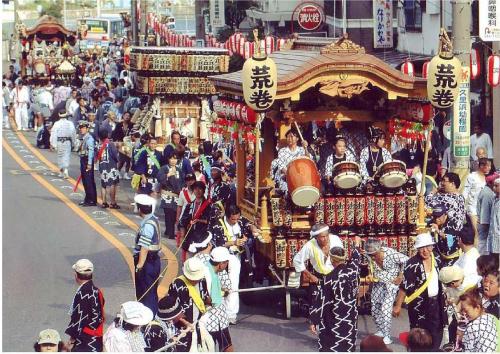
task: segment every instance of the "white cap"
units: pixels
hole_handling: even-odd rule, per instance
[[[134,197],[134,201],[138,204],[144,205],[147,206],[154,206],[156,202],[156,200],[152,197],[146,194],[139,194]]]
[[[217,262],[224,262],[229,260],[230,256],[229,250],[225,247],[219,246],[221,247],[216,247],[211,251],[210,256],[212,261]]]
[[[90,274],[93,272],[94,268],[93,264],[90,260],[86,259],[79,259],[72,267],[72,269],[76,272],[80,274]]]
[[[198,281],[204,278],[205,274],[204,269],[205,267],[203,263],[200,259],[192,257],[186,260],[183,267],[183,273],[186,278],[193,281]]]
[[[45,329],[39,333],[37,344],[41,345],[44,344],[51,344],[58,345],[61,340],[59,333],[56,330],[52,329]]]
[[[435,243],[432,238],[431,234],[429,232],[425,232],[427,233],[424,233],[417,235],[415,243],[414,248],[417,249],[431,245],[434,245]]]
[[[464,278],[464,274],[463,269],[455,265],[451,266],[443,267],[439,272],[439,279],[443,284],[447,284]]]
[[[141,303],[137,301],[129,301],[122,304],[120,313],[122,317],[123,321],[136,326],[141,326],[146,325],[153,320],[153,312],[147,307]]]

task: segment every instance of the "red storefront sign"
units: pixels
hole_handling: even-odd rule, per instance
[[[301,4],[298,10],[298,16],[297,20],[300,27],[305,30],[312,31],[317,29],[323,23],[324,17],[322,8],[318,5],[310,3],[302,5]]]

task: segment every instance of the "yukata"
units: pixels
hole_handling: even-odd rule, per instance
[[[225,209],[230,203],[234,201],[232,194],[231,189],[228,183],[222,181],[219,183],[211,183],[207,191],[207,199],[217,206],[220,210],[220,214],[222,215]]]
[[[496,351],[498,343],[497,324],[498,319],[491,314],[485,313],[467,324],[462,340],[463,346],[465,352],[483,352],[487,353]]]
[[[444,229],[445,234],[446,233],[451,230],[457,232],[461,231],[465,222],[466,218],[465,200],[463,196],[459,194],[451,193],[435,193],[437,194],[432,194],[425,197],[425,203],[427,207],[433,209],[438,206],[442,204],[447,212],[448,217],[448,221]]]
[[[176,171],[175,175],[167,177],[168,174],[171,167],[167,163],[167,165],[162,166],[157,175],[157,178],[161,188],[160,195],[161,199],[160,208],[164,210],[165,222],[165,236],[169,238],[175,238],[175,223],[179,193],[181,189],[181,180],[180,178],[181,172],[177,167],[173,167]]]
[[[500,198],[496,197],[494,201],[493,206],[491,212],[490,223],[490,227],[488,233],[487,245],[489,253],[496,253],[496,254],[500,253]]]
[[[146,260],[141,271],[135,273],[135,278],[136,296],[137,300],[152,310],[154,317],[158,312],[158,299],[157,290],[159,282],[157,280],[160,275],[161,265],[161,261],[159,256],[160,246],[160,227],[158,219],[153,213],[145,216],[138,230],[135,241],[135,247],[133,251],[134,262],[134,266],[137,266],[139,259],[139,254],[142,248],[149,249]]]
[[[478,225],[478,250],[482,256],[488,254],[487,249],[487,243],[488,235],[491,219],[491,214],[495,197],[495,193],[488,187],[483,188],[478,197],[477,205]]]
[[[101,290],[94,286],[91,279],[80,286],[75,295],[71,307],[70,312],[71,318],[65,333],[76,340],[72,351],[89,352],[101,352],[103,349],[103,330],[105,313],[104,308],[105,301]]]
[[[361,150],[360,157],[360,171],[362,176],[364,180],[374,176],[378,169],[382,164],[393,160],[391,154],[387,149],[383,148],[379,149],[377,153],[372,152],[370,146],[368,146]]]
[[[162,161],[161,153],[157,151],[152,151],[148,148],[146,148],[139,154],[135,168],[135,172],[140,175],[146,175],[147,182],[144,186],[141,181],[139,188],[138,193],[146,194],[150,194],[155,191],[156,186],[157,182],[157,174],[161,167],[161,159]]]
[[[110,187],[119,183],[119,172],[117,168],[118,158],[118,152],[116,147],[113,143],[106,139],[99,147],[99,151],[103,149],[101,154],[102,155],[98,156],[99,169],[101,180],[101,187],[106,188]],[[103,144],[106,146],[103,148]]]
[[[154,352],[162,348],[168,344],[171,332],[168,325],[160,319],[155,319],[146,326],[142,326],[142,330],[146,346],[145,349],[146,352]]]
[[[139,330],[133,331],[126,330],[119,326],[114,323],[106,330],[104,337],[104,347],[106,352],[144,352],[147,347],[144,337],[143,333]]]
[[[186,229],[186,233],[182,245],[182,249],[191,253],[196,253],[198,248],[205,248],[211,240],[211,236],[208,232],[208,224],[198,222],[190,226],[190,222],[195,219],[207,220],[208,222],[212,217],[212,209],[210,201],[204,199],[201,201],[195,200],[186,207],[180,218],[178,227]]]
[[[28,105],[30,101],[30,95],[28,87],[24,86],[23,85],[20,89],[17,85],[10,93],[10,101],[14,104],[15,120],[18,130],[27,130],[29,121],[28,110]]]
[[[347,149],[345,153],[342,158],[341,156],[340,158],[335,155],[335,153],[330,154],[327,159],[326,162],[324,170],[324,177],[332,177],[333,173],[333,168],[337,163],[342,162],[356,162],[356,159],[353,153],[348,150]]]
[[[172,282],[169,288],[167,296],[172,296],[180,300],[180,304],[186,320],[192,324],[199,321],[201,317],[206,311],[205,302],[209,295],[206,281],[203,279],[195,285],[186,285],[189,283],[182,275]],[[181,352],[189,352],[194,341],[199,344],[200,333],[197,325],[197,330],[188,334],[179,340],[175,347],[175,350]]]
[[[73,146],[76,146],[76,130],[72,122],[64,118],[55,122],[51,130],[50,141],[50,145],[56,148],[57,154],[57,163],[60,170],[68,169],[69,168],[71,153]]]
[[[432,256],[432,266],[431,272],[427,276],[421,257],[417,254],[406,262],[403,274],[403,280],[399,287],[402,290],[406,292],[405,302],[408,307],[408,313],[410,325],[410,329],[417,328],[422,328],[427,329],[432,336],[433,342],[433,350],[438,351],[441,343],[446,317],[444,313],[444,299],[442,285],[438,279],[438,275],[439,269],[438,260]]]
[[[84,202],[93,204],[97,204],[97,195],[96,186],[94,178],[94,165],[95,145],[95,141],[91,134],[87,133],[82,139],[82,141],[79,147],[80,163],[80,171],[85,192],[85,197]],[[87,165],[91,168],[87,171]]]
[[[226,297],[225,302],[228,315],[231,320],[236,320],[239,309],[239,294],[237,291],[240,287],[240,278],[245,279],[250,279],[253,271],[252,260],[251,247],[253,243],[253,236],[248,221],[244,219],[240,219],[235,225],[230,225],[225,217],[211,221],[210,232],[212,238],[211,242],[214,247],[224,246],[227,241],[235,241],[241,237],[246,236],[248,240],[245,246],[241,248],[234,246],[229,247],[230,256],[228,264],[228,272],[233,291]],[[242,270],[242,266],[244,276],[240,277]]]
[[[350,260],[345,263],[338,266],[325,276],[317,294],[314,298],[310,311],[310,320],[312,324],[319,326],[319,336],[318,341],[319,347],[319,351],[348,352],[355,351],[357,332],[357,325],[358,315],[357,300],[359,285],[359,275],[361,256],[358,250],[354,249]]]
[[[200,320],[211,335],[215,342],[219,342],[219,351],[224,351],[232,344],[229,332],[229,320],[227,311],[223,296],[223,291],[231,291],[231,283],[227,272],[224,270],[220,272],[215,272],[214,268],[210,262],[210,255],[200,253],[195,256],[204,262],[205,266],[205,281],[206,279],[208,293],[212,301],[212,306],[208,308],[206,313],[202,316]],[[226,284],[228,280],[230,284]]]
[[[382,268],[374,261],[370,259],[370,265],[373,275],[376,280],[373,284],[371,295],[371,310],[377,329],[382,333],[384,337],[391,337],[392,309],[399,287],[393,282],[402,271],[408,259],[406,255],[398,252],[391,248],[385,247],[381,247],[384,254]]]

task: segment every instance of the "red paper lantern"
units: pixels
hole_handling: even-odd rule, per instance
[[[411,63],[408,58],[402,65],[401,67],[401,71],[405,74],[409,76],[414,77],[414,67],[412,63]]]
[[[471,49],[470,60],[470,79],[474,79],[479,76],[480,72],[480,55],[478,50],[473,48]]]
[[[495,87],[500,83],[500,56],[498,55],[491,55],[488,59],[488,64],[487,81],[490,86]]]
[[[275,40],[273,36],[266,36],[265,39],[265,51],[266,55],[269,55],[275,51]]]
[[[227,113],[228,113],[226,117],[232,120],[234,120],[236,117],[236,103],[234,102],[229,102],[228,107],[227,105],[228,109]]]
[[[424,62],[422,69],[422,78],[427,78],[428,76],[428,69],[430,61],[425,61],[427,62]]]

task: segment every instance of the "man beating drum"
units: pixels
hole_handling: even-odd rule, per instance
[[[384,148],[386,135],[380,128],[373,127],[369,127],[369,138],[370,144],[361,151],[360,156],[361,174],[364,180],[371,178],[373,178],[379,167],[383,164],[389,161],[392,161],[392,157],[389,151]]]
[[[276,173],[276,177],[277,187],[284,193],[288,193],[288,186],[286,180],[286,175],[288,166],[290,162],[296,158],[303,156],[309,156],[306,152],[308,144],[306,140],[302,140],[301,143],[302,146],[297,146],[300,139],[300,134],[296,128],[290,128],[285,135],[287,143],[287,146],[282,148],[278,151],[278,155],[275,161],[276,167],[278,169]]]

